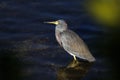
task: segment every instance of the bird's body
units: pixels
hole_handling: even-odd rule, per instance
[[[95,60],[95,59],[90,52],[88,48],[84,42],[76,33],[71,30],[68,29],[67,25],[64,20],[60,20],[53,22],[49,22],[47,23],[56,24],[57,25],[55,31],[56,38],[58,42],[69,54],[73,56],[76,61],[76,57],[78,57],[82,59],[87,60],[90,62],[96,61]]]

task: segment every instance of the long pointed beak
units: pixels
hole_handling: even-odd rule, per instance
[[[53,24],[58,25],[58,21],[54,21],[50,22],[45,22],[43,23]]]

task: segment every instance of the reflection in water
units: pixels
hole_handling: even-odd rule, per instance
[[[57,76],[57,80],[79,80],[83,78],[88,71],[91,66],[93,63],[83,62],[81,62],[73,60],[73,61],[66,66],[67,67],[62,67],[58,69]]]

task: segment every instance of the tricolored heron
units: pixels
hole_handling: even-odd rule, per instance
[[[71,55],[73,56],[74,60],[77,60],[76,57],[86,60],[88,60],[90,62],[94,62],[95,60],[95,59],[90,52],[88,48],[84,42],[76,33],[69,29],[68,28],[68,27],[65,21],[63,20],[56,20],[58,21],[46,22],[44,23],[55,24],[56,25],[55,32],[56,38],[58,42],[60,45],[61,46],[66,50],[64,51],[66,51]]]

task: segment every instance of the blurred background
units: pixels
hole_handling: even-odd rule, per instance
[[[0,3],[0,80],[119,80],[119,76],[120,72],[118,65],[119,65],[119,61],[120,31],[120,0],[1,0]],[[59,19],[64,19],[68,24],[69,28],[76,32],[85,42],[96,59],[96,62],[92,64],[79,60],[79,62],[72,61],[73,57],[71,56],[60,47],[56,41],[55,36],[55,26],[42,23],[45,21],[53,21]]]

